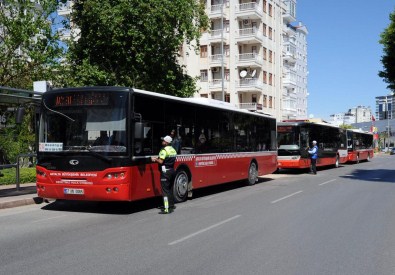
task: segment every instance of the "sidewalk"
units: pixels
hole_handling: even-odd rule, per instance
[[[0,209],[10,208],[15,207],[32,204],[39,204],[43,202],[43,199],[37,196],[36,187],[36,183],[29,183],[25,184],[21,184],[18,192],[15,185],[0,185]]]

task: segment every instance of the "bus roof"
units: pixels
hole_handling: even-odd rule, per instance
[[[120,86],[91,86],[89,87],[77,87],[65,88],[53,89],[44,93],[44,94],[51,93],[63,92],[84,91],[121,91],[142,94],[155,97],[183,102],[196,105],[221,109],[229,111],[230,110],[237,112],[259,116],[263,116],[269,118],[276,119],[269,114],[260,112],[253,112],[243,109],[238,108],[234,105],[230,103],[217,100],[213,99],[203,98],[183,98],[165,94],[143,90],[141,89],[124,87]]]

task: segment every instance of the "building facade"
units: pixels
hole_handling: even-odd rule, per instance
[[[385,96],[380,96],[375,98],[376,100],[376,107],[375,118],[378,120],[393,119],[394,117],[394,111],[392,107],[395,99],[393,95],[387,95]]]
[[[330,124],[337,126],[344,125],[351,125],[357,123],[369,122],[372,121],[373,115],[372,117],[372,112],[370,107],[361,106],[357,106],[352,108],[348,110],[348,112],[339,113],[330,115],[330,121],[329,119]]]
[[[301,118],[306,118],[307,112],[307,45],[306,38],[308,29],[300,24],[295,27],[290,24],[296,20],[296,0],[263,0],[259,1],[247,0],[205,0],[204,3],[208,17],[211,21],[211,29],[203,33],[200,41],[200,50],[197,55],[192,49],[182,48],[180,62],[186,66],[186,72],[193,77],[200,77],[197,84],[198,90],[195,96],[227,101],[240,108],[270,114],[279,120]]]

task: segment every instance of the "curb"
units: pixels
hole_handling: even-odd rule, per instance
[[[34,196],[36,197],[24,198],[20,198],[12,200],[0,202],[0,209],[12,208],[16,207],[29,205],[34,204],[41,204],[44,200],[43,198]]]

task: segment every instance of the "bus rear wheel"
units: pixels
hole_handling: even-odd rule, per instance
[[[175,202],[182,202],[186,200],[187,199],[188,191],[188,187],[189,179],[188,175],[185,170],[181,170],[177,171],[174,178],[173,191],[174,198]]]
[[[255,162],[251,162],[249,167],[248,174],[247,185],[254,185],[258,180],[258,171],[257,166]]]

